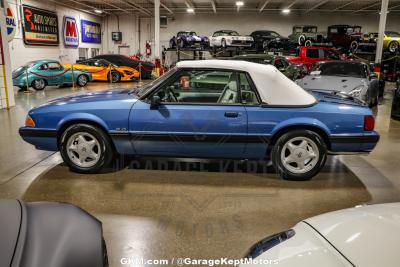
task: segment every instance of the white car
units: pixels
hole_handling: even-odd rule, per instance
[[[268,266],[275,265],[281,267],[308,267],[312,266],[335,267],[375,267],[379,266],[390,267],[398,267],[400,263],[400,203],[394,203],[366,206],[361,206],[329,213],[311,218],[300,222],[292,229],[265,239],[253,246],[246,258],[246,266]]]
[[[209,36],[210,43],[210,47],[218,48],[219,47],[223,48],[230,47],[250,47],[253,45],[254,41],[253,37],[249,36],[241,36],[238,32],[230,30],[222,30],[215,32],[210,38]]]

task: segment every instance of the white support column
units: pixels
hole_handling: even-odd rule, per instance
[[[380,15],[379,28],[377,45],[375,61],[375,63],[380,63],[382,59],[383,46],[384,34],[386,26],[386,21],[387,17],[388,7],[389,0],[382,0],[381,11]]]
[[[1,34],[2,38],[0,40],[3,47],[4,59],[3,66],[0,67],[0,85],[1,95],[0,93],[1,98],[0,109],[7,107],[7,102],[4,96],[8,95],[8,104],[10,107],[15,106],[15,103],[12,78],[11,60],[9,50],[9,46],[7,36],[7,31],[5,11],[3,8],[0,8],[0,22]],[[4,79],[4,72],[5,74],[6,79]],[[7,88],[8,94],[5,93]]]
[[[160,0],[154,0],[154,13],[155,19],[154,28],[154,57],[156,58],[160,58]]]

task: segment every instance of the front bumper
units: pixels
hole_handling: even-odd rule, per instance
[[[54,151],[58,151],[57,135],[57,131],[56,130],[48,129],[40,129],[28,127],[22,127],[19,129],[19,133],[23,140],[33,145],[38,149],[41,150]]]

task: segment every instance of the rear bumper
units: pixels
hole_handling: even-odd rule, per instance
[[[330,136],[331,150],[333,153],[348,152],[369,152],[373,150],[378,142],[380,138],[379,133],[375,132],[365,134],[361,135],[334,135]]]
[[[43,129],[38,129],[27,127],[22,127],[19,129],[19,133],[23,140],[33,145],[38,149],[41,150],[56,151],[58,150],[57,137],[57,131],[55,130]]]

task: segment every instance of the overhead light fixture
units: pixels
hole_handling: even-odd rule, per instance
[[[94,12],[97,14],[103,14],[103,10],[98,9],[94,9]]]
[[[244,6],[244,2],[242,1],[236,1],[236,6],[240,7]]]
[[[282,10],[282,13],[287,14],[288,14],[292,11],[290,9],[286,8]]]
[[[187,12],[190,13],[194,13],[194,9],[192,8],[187,8]]]

